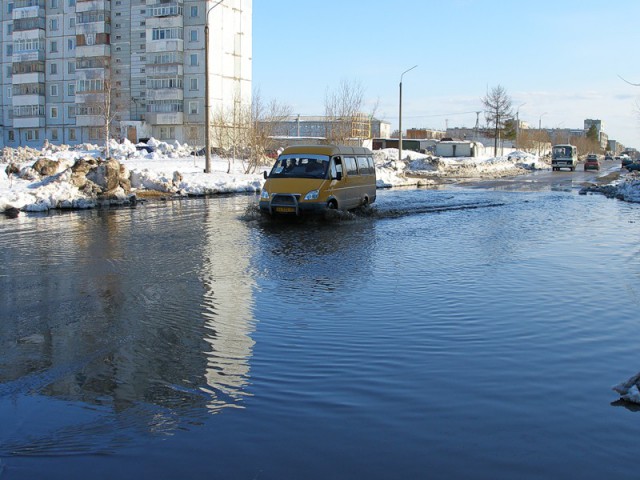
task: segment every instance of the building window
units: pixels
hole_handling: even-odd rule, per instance
[[[12,87],[7,87],[7,95],[6,93],[7,98],[11,98],[12,96]]]
[[[76,66],[75,62],[71,61],[68,64],[68,73],[70,74],[74,74],[76,70]]]
[[[190,81],[190,90],[193,91],[197,91],[198,89],[198,79],[196,78],[192,78]]]
[[[56,106],[52,106],[50,109],[50,117],[53,118],[58,118],[58,109]]]
[[[198,31],[194,29],[190,31],[190,41],[193,42],[197,42],[198,40]]]
[[[58,52],[57,41],[51,41],[50,44],[50,52],[52,53],[54,53]]]
[[[58,95],[58,86],[57,84],[54,84],[50,85],[50,95],[53,97],[57,97]]]
[[[56,75],[57,73],[57,64],[55,63],[51,63],[50,66],[50,74],[52,75]]]
[[[146,32],[142,32],[141,34],[140,32],[140,38],[145,38],[146,36]]]
[[[191,10],[191,17],[193,18],[197,18],[198,16],[198,7],[196,6],[192,6],[190,12]]]
[[[71,96],[75,96],[75,85],[74,83],[70,83],[69,85],[68,83],[68,95]]]
[[[198,114],[198,102],[196,101],[191,101],[193,102],[189,102],[189,113],[193,115],[196,114]]]
[[[72,7],[76,5],[76,0],[68,0],[68,6]]]
[[[14,24],[11,23],[7,24],[7,36],[8,36],[12,35],[13,31],[13,25]]]
[[[68,39],[68,50],[70,51],[74,50],[75,46],[74,41],[74,39]]]
[[[190,65],[193,66],[197,66],[198,64],[198,55],[196,54],[191,54],[190,57]]]
[[[58,29],[58,19],[56,18],[51,18],[49,24],[49,29],[52,31],[57,31]]]
[[[76,139],[76,134],[75,129],[70,129],[69,132],[69,140],[75,141]]]
[[[71,118],[75,118],[76,116],[76,110],[75,105],[72,105],[68,106],[68,117]]]
[[[58,0],[51,0],[50,3],[50,7],[53,9],[58,8]]]
[[[27,130],[25,136],[27,141],[29,141],[38,140],[39,136],[39,134],[38,130]]]
[[[58,130],[56,129],[52,129],[51,132],[51,136],[52,140],[57,141],[58,139]]]
[[[8,133],[8,140],[10,141],[14,141],[15,139],[15,135],[13,130],[9,130]]]
[[[70,17],[69,20],[69,26],[70,28],[74,28],[76,23],[76,18],[74,17]]]

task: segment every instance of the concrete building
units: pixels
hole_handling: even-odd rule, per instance
[[[344,128],[345,121],[342,118],[338,119],[325,116],[313,116],[293,115],[284,119],[278,120],[276,125],[273,129],[274,136],[285,137],[310,137],[323,138],[329,135],[333,128]],[[347,122],[347,127],[350,131],[353,138],[369,139],[377,137],[390,136],[391,125],[387,122],[371,117],[365,114],[361,114],[355,116]]]
[[[45,139],[54,144],[104,143],[104,126],[108,119],[112,127],[111,137],[127,138],[134,142],[150,137],[199,145],[204,145],[205,117],[205,21],[209,23],[209,114],[251,102],[252,22],[252,0],[225,0],[221,3],[211,0],[2,0],[0,9],[1,89],[0,143],[10,147],[24,146],[41,147]]]

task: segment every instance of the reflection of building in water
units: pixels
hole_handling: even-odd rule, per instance
[[[253,328],[253,289],[254,283],[249,272],[252,246],[249,240],[250,236],[245,222],[231,220],[227,214],[224,219],[220,212],[226,210],[213,205],[207,210],[206,226],[206,243],[203,247],[204,260],[201,274],[204,285],[204,302],[206,325],[210,333],[204,340],[210,345],[205,375],[207,385],[214,390],[211,401],[208,406],[212,411],[227,406],[236,406],[244,394],[243,390],[247,383],[249,374],[249,361],[254,343],[250,335]],[[226,199],[228,209],[233,200]]]

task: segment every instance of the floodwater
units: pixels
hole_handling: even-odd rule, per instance
[[[265,223],[253,214],[254,196],[237,196],[147,204],[130,209],[98,210],[0,219],[0,479],[190,479],[469,479],[638,479],[640,412],[620,402],[610,387],[638,372],[640,284],[639,206],[595,195],[578,195],[577,190],[516,191],[451,188],[440,190],[381,190],[373,214],[331,221]]]

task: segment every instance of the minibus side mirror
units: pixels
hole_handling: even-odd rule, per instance
[[[268,173],[265,169],[265,171],[263,171],[263,176],[265,180],[268,178]]]
[[[336,179],[337,181],[341,181],[342,179],[342,172],[337,172],[336,175]]]

